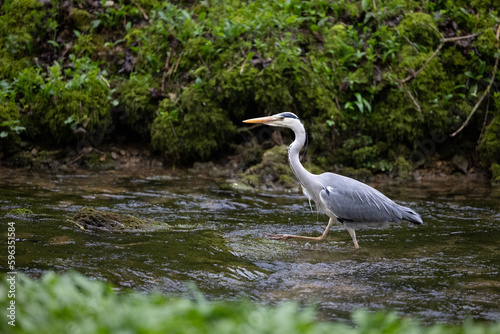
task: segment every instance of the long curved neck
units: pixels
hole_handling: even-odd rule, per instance
[[[306,140],[306,131],[301,123],[291,129],[294,131],[295,136],[295,140],[290,144],[288,152],[290,165],[294,173],[304,187],[308,183],[305,181],[311,178],[312,174],[306,170],[303,166],[300,161],[300,151],[304,145]]]

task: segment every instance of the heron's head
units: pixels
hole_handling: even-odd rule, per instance
[[[294,114],[290,112],[281,113],[266,117],[256,118],[245,120],[242,122],[247,123],[259,123],[268,125],[272,126],[281,127],[294,128],[298,124],[302,124],[298,117]]]

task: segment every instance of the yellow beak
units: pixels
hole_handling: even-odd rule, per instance
[[[270,117],[265,117],[249,119],[242,121],[245,123],[267,123],[272,122],[277,120],[277,118],[273,116],[268,116]]]

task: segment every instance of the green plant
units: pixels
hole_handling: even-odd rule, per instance
[[[353,327],[343,322],[329,322],[317,320],[314,310],[310,307],[299,307],[294,303],[286,303],[276,306],[267,306],[245,300],[234,302],[221,301],[213,302],[207,301],[197,289],[191,286],[191,298],[168,297],[158,294],[147,294],[130,291],[118,292],[108,283],[92,280],[74,272],[58,275],[52,272],[48,272],[36,281],[18,273],[14,278],[16,290],[14,299],[8,297],[12,275],[2,275],[0,283],[0,293],[7,297],[0,299],[0,306],[7,311],[11,304],[12,299],[15,303],[15,321],[8,316],[0,324],[0,331],[7,333],[64,333],[70,330],[76,330],[80,333],[110,333],[129,332],[152,333],[233,333],[245,332],[258,333],[344,333],[348,334],[367,333],[417,333],[421,334],[442,333],[452,334],[467,333],[493,334],[500,332],[500,323],[477,323],[466,321],[459,325],[438,324],[425,326],[412,319],[400,317],[395,313],[357,310],[352,313]]]
[[[355,105],[360,113],[364,113],[365,111],[370,112],[372,111],[370,103],[363,97],[362,97],[360,93],[355,93],[354,96],[356,97],[356,101],[352,102],[347,101],[344,107],[344,108],[348,110],[354,110],[354,105]]]
[[[1,123],[0,122],[0,127],[6,127],[10,128],[8,130],[4,130],[0,132],[0,138],[4,138],[8,136],[9,135],[9,131],[14,133],[18,136],[22,130],[23,131],[27,129],[26,128],[22,126],[19,125],[20,121],[18,120],[8,120],[10,121],[5,121]]]

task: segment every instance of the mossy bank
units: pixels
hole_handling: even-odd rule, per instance
[[[173,165],[191,164],[196,161],[222,161],[230,156],[239,155],[239,167],[242,172],[261,162],[262,149],[289,142],[291,134],[285,132],[281,142],[269,132],[242,126],[241,119],[286,111],[294,112],[304,121],[310,137],[309,163],[325,170],[349,169],[408,178],[415,169],[432,168],[437,160],[450,166],[448,173],[470,173],[482,169],[498,180],[500,136],[499,123],[500,94],[498,90],[499,22],[498,1],[280,1],[256,1],[249,3],[218,1],[171,2],[146,0],[128,1],[72,1],[5,0],[0,10],[0,141],[0,155],[6,163],[17,164],[12,158],[26,147],[40,151],[62,150],[70,162],[81,164],[85,159],[76,159],[90,149],[98,153],[111,145],[137,144]],[[473,111],[467,126],[455,136],[449,136],[460,127]]]

